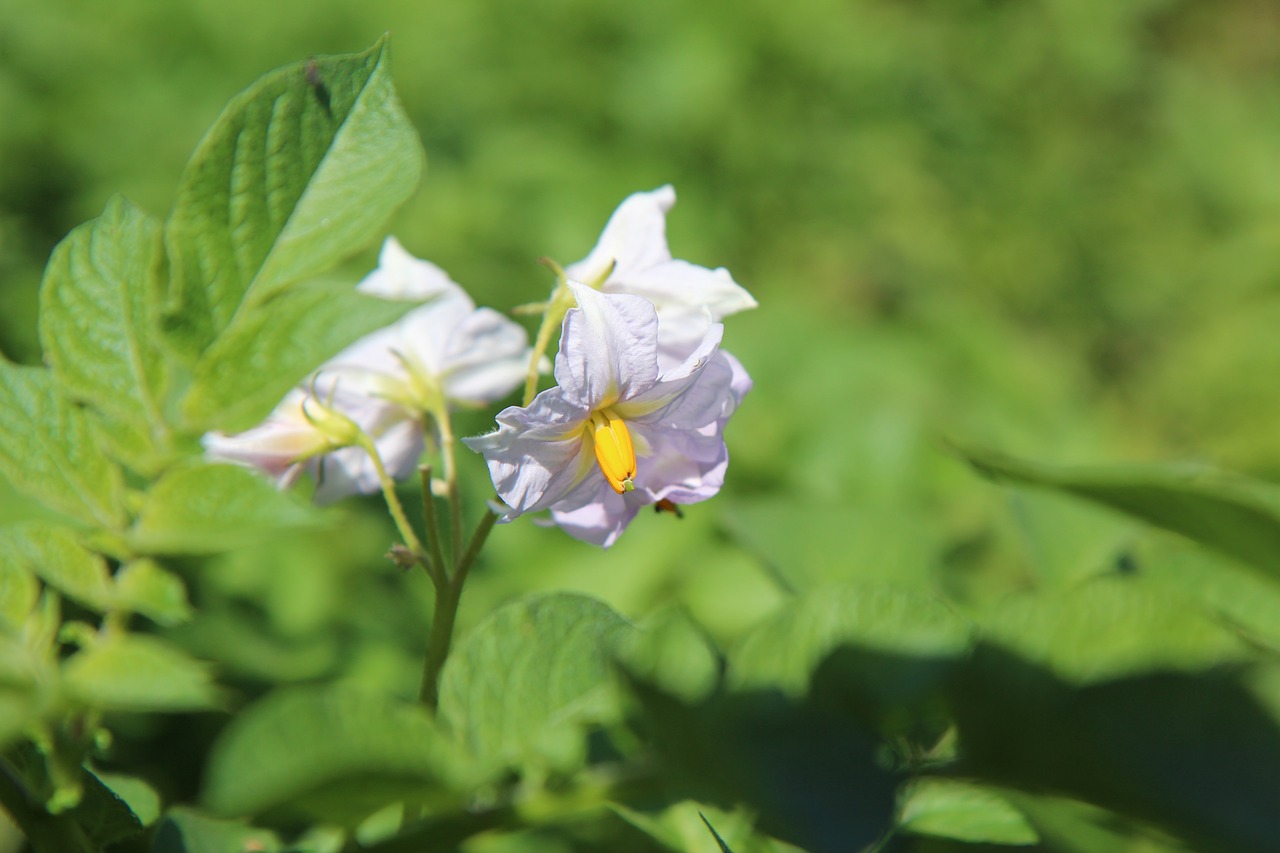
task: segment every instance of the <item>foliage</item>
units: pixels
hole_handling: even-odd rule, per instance
[[[0,210],[0,274],[33,280],[39,242],[98,195],[106,208],[53,247],[30,311],[6,291],[3,343],[24,362],[0,361],[0,800],[36,850],[269,851],[529,850],[938,851],[1005,848],[1062,851],[1269,851],[1280,828],[1280,576],[1280,495],[1273,373],[1274,188],[1260,181],[1278,130],[1262,108],[1280,90],[1246,1],[1211,12],[1183,4],[812,3],[598,14],[567,1],[534,11],[404,12],[406,24],[439,26],[437,54],[397,32],[398,100],[382,40],[366,52],[293,62],[233,98],[181,173],[167,132],[146,143],[170,178],[127,178],[165,217],[98,189],[126,160],[111,137],[81,162],[71,143],[37,151],[38,127],[0,127],[0,150],[74,165],[61,198]],[[533,260],[547,248],[575,258],[611,199],[673,178],[698,255],[728,261],[765,307],[733,324],[734,345],[758,385],[728,432],[734,464],[722,503],[687,507],[683,519],[647,512],[608,554],[523,522],[498,528],[471,565],[460,532],[442,535],[456,573],[442,581],[381,558],[399,532],[371,498],[323,509],[245,469],[203,460],[201,434],[249,428],[330,355],[413,308],[355,292],[351,285],[392,218],[503,306],[546,295]],[[350,36],[347,16],[253,10],[298,21],[299,54]],[[564,61],[524,76],[556,29],[602,64],[590,75]],[[404,486],[390,495],[415,519],[451,502]],[[437,709],[414,700],[444,630]],[[131,2],[125,11],[158,33],[182,16]],[[171,112],[172,126],[194,131],[196,104],[225,72]],[[452,65],[478,49],[491,58],[460,89]],[[456,484],[469,497],[491,494],[476,459]],[[67,65],[97,95],[89,58],[70,50]],[[35,190],[4,174],[0,193],[29,202]],[[436,178],[415,197],[423,162],[422,130]],[[51,75],[33,38],[18,59]],[[456,522],[488,531],[477,501]],[[0,86],[0,104],[30,97],[22,86]],[[34,9],[20,32],[53,26]],[[487,427],[458,412],[459,434]],[[272,51],[245,34],[254,61]]]

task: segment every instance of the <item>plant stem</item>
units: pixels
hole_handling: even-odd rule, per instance
[[[423,508],[425,528],[430,542],[430,559],[434,565],[427,565],[428,572],[438,592],[448,582],[447,575],[443,569],[445,565],[440,539],[440,532],[436,513],[435,499],[431,486],[433,468],[429,465],[424,465],[419,467],[423,496]]]
[[[441,455],[443,459],[447,498],[449,506],[451,555],[455,569],[462,552],[462,520],[455,459],[455,440],[447,407],[442,405],[439,411],[432,414],[440,434]]]
[[[456,568],[442,587],[438,587],[433,610],[433,616],[419,697],[421,702],[434,711],[438,705],[439,677],[450,650],[457,613],[463,587],[471,566],[478,555],[497,518],[493,512],[487,510],[476,528],[466,550],[459,559]]]
[[[535,340],[528,367],[522,405],[529,406],[537,393],[538,377],[538,368],[549,347],[552,334],[560,326],[565,314],[575,303],[563,271],[558,266],[548,263],[557,274],[557,283],[550,298],[546,304]]]
[[[427,552],[410,523],[396,492],[394,481],[389,475],[373,441],[362,434],[358,443],[369,455],[373,463],[389,511],[405,545],[409,548],[415,559],[425,567],[437,588],[443,586],[447,578],[443,565]],[[438,537],[433,537],[433,543],[438,550]]]

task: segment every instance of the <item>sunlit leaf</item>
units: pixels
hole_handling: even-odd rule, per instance
[[[156,828],[152,845],[152,853],[227,853],[232,850],[241,853],[275,853],[283,848],[275,834],[237,821],[213,819],[190,808],[178,807],[169,810]]]
[[[414,191],[423,167],[422,147],[396,96],[388,73],[386,44],[383,40],[365,53],[312,59],[268,73],[231,102],[193,154],[180,182],[176,204],[168,225],[168,247],[175,260],[174,312],[185,337],[197,352],[228,325],[246,297],[259,304],[292,285],[323,272],[379,236],[390,213]]]
[[[193,383],[181,408],[187,427],[198,431],[217,429],[234,432],[257,425],[280,401],[287,392],[330,357],[355,340],[402,317],[415,303],[380,299],[358,293],[350,284],[311,283],[293,289],[263,304],[246,307],[201,358],[195,369]]]
[[[1067,493],[1117,510],[1164,529],[1177,533],[1280,577],[1280,487],[1216,472],[1168,466],[1112,468],[1061,468],[1027,462],[992,453],[964,450],[964,454],[977,470],[992,479],[1048,488]]]
[[[997,792],[989,788],[963,781],[938,778],[926,778],[914,782],[904,796],[900,821],[900,828],[913,834],[941,837],[971,843],[985,843],[1011,845],[1033,845],[1039,840],[1037,834],[1021,813]]]
[[[282,529],[303,527],[319,523],[321,515],[290,493],[280,491],[267,479],[245,468],[222,464],[193,464],[172,471],[159,480],[145,496],[135,525],[128,535],[131,546],[141,553],[166,554],[218,553]]]
[[[481,780],[476,767],[461,760],[456,746],[444,736],[423,707],[404,703],[388,697],[341,688],[299,688],[275,693],[240,714],[225,731],[211,752],[201,799],[213,814],[224,816],[266,815],[279,817],[309,815],[352,825],[391,802],[429,798],[449,800],[453,789],[464,790]]]
[[[74,230],[55,250],[47,268],[41,290],[40,331],[46,358],[60,384],[76,399],[87,402],[105,415],[112,435],[123,431],[139,435],[136,445],[149,441],[162,446],[168,440],[164,408],[171,377],[170,363],[160,341],[160,314],[164,252],[161,225],[120,197],[113,198],[99,218]],[[132,456],[140,456],[151,448],[135,447]]]
[[[602,602],[581,595],[552,594],[526,598],[497,610],[465,636],[452,653],[441,677],[439,707],[441,721],[479,757],[516,764],[526,762],[571,765],[582,759],[584,746],[580,726],[617,716],[616,687],[611,675],[611,661],[621,639],[636,629]]]
[[[190,620],[193,611],[188,601],[185,584],[179,577],[165,570],[153,560],[141,559],[126,564],[116,575],[116,602],[121,607],[144,615],[161,625],[172,626]]]
[[[64,595],[99,612],[110,609],[114,602],[114,589],[103,557],[81,546],[74,532],[65,527],[37,522],[29,522],[0,528],[0,562],[30,572]]]
[[[110,528],[121,527],[125,522],[123,477],[121,471],[99,450],[84,413],[61,392],[48,369],[16,366],[0,359],[0,476],[7,478],[14,489],[85,524]]]
[[[70,696],[90,707],[105,710],[138,711],[172,711],[211,708],[218,702],[218,695],[211,678],[209,667],[158,638],[117,633],[78,652],[67,660],[63,668],[65,688]]]

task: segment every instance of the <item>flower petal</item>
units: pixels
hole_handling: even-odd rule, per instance
[[[510,407],[498,414],[499,429],[486,435],[462,439],[467,446],[485,457],[493,483],[500,497],[512,510],[503,520],[508,520],[521,514],[547,508],[564,498],[594,472],[603,481],[595,465],[593,453],[582,429],[590,412],[563,396],[558,387],[540,393],[528,408]]]
[[[526,330],[493,309],[482,308],[470,313],[450,337],[442,372],[442,382],[447,400],[470,405],[481,405],[501,399],[518,387],[525,377],[531,353]]]
[[[564,506],[551,509],[551,519],[555,524],[577,539],[607,548],[614,544],[647,500],[634,498],[635,492],[619,495],[602,480],[597,490],[583,492],[583,499],[575,502],[564,502]]]
[[[360,292],[393,300],[419,300],[428,299],[458,286],[441,268],[427,261],[416,258],[404,249],[394,237],[387,237],[379,256],[379,266],[356,286]]]
[[[671,259],[665,233],[665,217],[676,201],[675,191],[669,184],[652,191],[635,193],[627,197],[611,215],[596,245],[586,258],[565,268],[565,272],[570,279],[593,284],[613,266],[614,272],[646,268]]]
[[[567,312],[555,365],[555,377],[565,396],[585,408],[595,409],[610,405],[620,399],[628,399],[648,389],[657,380],[657,317],[652,304],[639,297],[623,295],[605,295],[575,281],[570,281],[569,285],[577,300],[577,306]]]

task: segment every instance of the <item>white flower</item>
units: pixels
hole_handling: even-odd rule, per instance
[[[344,388],[399,404],[414,418],[424,413],[441,416],[446,407],[483,405],[497,401],[512,392],[523,380],[530,356],[526,330],[493,309],[477,308],[466,292],[435,265],[412,257],[389,237],[380,256],[380,267],[357,286],[360,291],[387,298],[431,298],[390,326],[363,338],[326,363],[319,371],[324,388],[335,382]]]
[[[252,467],[275,479],[281,489],[290,487],[304,470],[310,473],[317,482],[315,501],[323,505],[354,493],[369,493],[379,490],[379,481],[365,450],[353,445],[361,431],[371,438],[392,477],[404,477],[413,471],[423,443],[420,429],[398,417],[394,408],[378,401],[340,395],[324,404],[302,389],[293,389],[261,425],[235,435],[211,431],[201,439],[209,459]]]
[[[758,306],[754,299],[724,268],[710,269],[672,258],[665,235],[666,214],[676,202],[675,190],[669,184],[653,191],[632,194],[621,203],[607,223],[594,249],[586,258],[564,268],[568,279],[586,283],[606,293],[623,293],[641,296],[653,303],[659,316],[659,355],[664,367],[680,363],[703,339],[710,325],[729,315]]]
[[[351,494],[376,492],[382,487],[375,466],[365,449],[326,433],[323,423],[339,423],[344,416],[372,440],[389,474],[397,480],[412,474],[424,447],[424,425],[428,420],[443,433],[448,427],[448,410],[459,405],[483,405],[507,395],[521,383],[531,354],[524,329],[491,309],[477,309],[468,295],[439,268],[406,252],[394,238],[386,239],[378,268],[357,286],[360,291],[387,299],[430,299],[392,325],[364,337],[320,367],[304,389],[294,389],[262,425],[232,437],[213,432],[203,438],[209,457],[257,467],[287,488],[305,468],[317,479],[316,502],[328,503]]]
[[[661,372],[658,363],[658,319],[653,304],[637,296],[603,294],[575,281],[568,282],[578,305],[567,312],[554,372],[558,385],[539,394],[528,408],[510,407],[497,415],[498,431],[465,442],[485,456],[497,493],[510,508],[503,520],[543,509],[552,510],[552,519],[575,537],[609,547],[642,506],[665,498],[678,504],[706,500],[719,490],[728,461],[722,427],[751,383],[739,364],[718,349],[723,326],[709,323],[703,337],[683,363]]]

